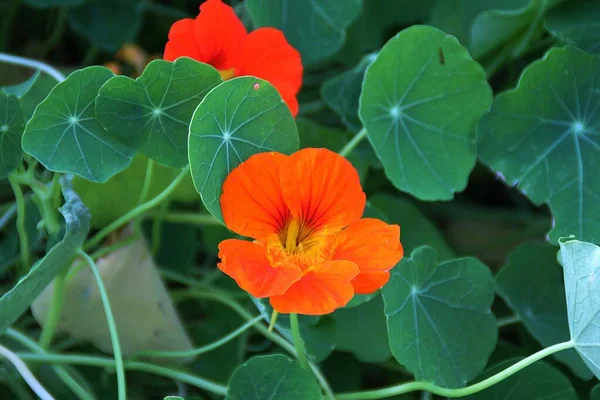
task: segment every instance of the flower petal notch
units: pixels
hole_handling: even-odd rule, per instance
[[[277,312],[316,315],[328,314],[347,304],[356,293],[371,293],[381,288],[389,279],[389,271],[402,259],[403,251],[400,242],[400,227],[372,218],[361,219],[366,202],[356,170],[344,157],[325,149],[306,148],[289,156],[273,152],[255,154],[235,168],[226,178],[220,200],[223,218],[228,228],[241,235],[253,238],[255,243],[238,240],[227,240],[221,243],[219,268],[234,279],[245,290],[255,297],[269,297],[271,305]]]
[[[260,28],[250,33],[247,32],[242,22],[231,7],[218,0],[208,0],[201,5],[199,15],[194,19],[182,19],[173,24],[169,33],[169,40],[165,46],[164,59],[172,61],[180,57],[189,57],[201,62],[209,64],[216,68],[224,79],[242,76],[255,76],[270,82],[277,90],[295,116],[299,110],[296,96],[301,87],[303,69],[300,53],[290,45],[280,30],[273,28]]]

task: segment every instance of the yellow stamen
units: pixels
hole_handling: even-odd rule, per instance
[[[289,252],[295,251],[298,245],[298,237],[300,229],[300,226],[297,220],[292,219],[288,224],[285,235],[285,249]]]

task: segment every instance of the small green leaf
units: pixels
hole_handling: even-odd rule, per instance
[[[324,60],[339,50],[343,46],[346,36],[346,29],[355,18],[360,14],[362,7],[362,0],[331,1],[325,0],[298,0],[290,1],[268,0],[247,0],[245,4],[253,22],[258,27],[268,26],[277,28],[283,31],[287,40],[301,53],[303,65],[310,65]]]
[[[378,54],[377,58],[367,69],[360,99],[359,115],[368,132],[369,138],[384,166],[386,174],[395,186],[423,200],[451,200],[456,192],[462,191],[466,186],[469,174],[476,162],[475,139],[475,125],[483,113],[488,110],[492,97],[491,89],[485,79],[485,72],[481,66],[471,59],[466,49],[460,45],[456,39],[435,28],[427,26],[414,26],[403,31],[389,41]]]
[[[36,109],[31,119],[26,126],[22,141],[23,150],[41,162],[47,169],[57,172],[72,173],[96,182],[104,182],[130,164],[133,152],[114,138],[108,135],[97,120],[94,108],[94,102],[99,89],[114,74],[105,67],[93,66],[74,72],[63,82],[54,87],[48,96]]]
[[[600,30],[600,3],[596,0],[581,0],[573,2],[566,2],[550,11],[546,17],[545,23],[547,28],[553,35],[567,43],[575,45],[590,53],[600,53],[600,37],[598,33]]]
[[[339,309],[334,312],[332,316],[336,323],[337,350],[349,351],[355,355],[358,360],[369,363],[378,363],[383,362],[391,358],[391,354],[383,302],[381,296],[377,296],[365,303],[356,307]]]
[[[222,81],[217,69],[189,58],[180,58],[173,62],[158,60],[152,61],[145,69],[142,75],[135,80],[124,76],[116,76],[110,79],[100,88],[96,102],[96,112],[98,120],[107,131],[122,142],[142,152],[152,159],[170,167],[181,168],[188,164],[188,154],[187,145],[190,120],[195,109],[207,92]]]
[[[196,109],[192,118],[189,140],[189,159],[194,185],[208,211],[222,222],[222,217],[219,203],[222,185],[227,175],[238,165],[256,153],[272,151],[290,154],[298,149],[299,143],[296,125],[288,107],[282,100],[276,89],[266,81],[252,77],[240,77],[226,81],[209,92]]]
[[[73,31],[86,38],[94,45],[107,51],[113,53],[120,49],[123,44],[133,42],[141,23],[141,9],[144,2],[139,0],[86,0],[86,3],[78,7],[69,8],[68,21],[70,26]]]
[[[43,74],[38,70],[27,80],[17,85],[3,87],[2,91],[7,94],[12,94],[18,97],[23,113],[24,118],[27,122],[33,114],[35,109],[40,102],[45,99],[52,89],[56,84],[56,82],[52,77]]]
[[[255,356],[237,369],[229,382],[226,400],[322,400],[321,390],[312,373],[302,368],[300,364],[282,355]]]
[[[564,276],[567,304],[568,319],[571,338],[577,351],[587,365],[597,378],[600,378],[600,327],[600,287],[597,283],[600,276],[600,247],[592,244],[569,239],[559,239]]]
[[[23,117],[19,102],[17,97],[0,92],[0,178],[4,178],[16,168],[20,163],[22,159],[21,141],[24,125]]]
[[[496,97],[490,112],[481,119],[478,126],[479,152],[480,158],[511,186],[515,186],[537,205],[548,203],[555,219],[555,225],[549,235],[554,242],[560,237],[575,234],[579,239],[594,242],[600,242],[600,225],[596,222],[600,217],[600,209],[597,205],[600,194],[600,180],[597,173],[597,161],[600,156],[600,90],[597,85],[600,80],[600,57],[595,57],[573,47],[551,49],[543,59],[530,64],[523,73],[516,89],[502,93]]]
[[[391,281],[382,289],[391,350],[395,358],[415,375],[416,379],[431,382],[444,387],[463,387],[483,370],[496,344],[498,331],[495,318],[490,309],[494,299],[494,281],[490,270],[476,258],[455,259],[438,264],[437,252],[433,249],[425,246],[414,250],[410,258],[406,257],[392,271]]]
[[[560,371],[543,361],[538,361],[525,369],[510,377],[478,393],[464,398],[466,400],[488,400],[492,399],[497,400],[503,399],[518,400],[546,400],[550,399],[571,400],[575,400],[579,399],[571,383]],[[483,374],[482,378],[486,378],[507,368],[513,364],[519,361],[519,359],[511,359],[498,364],[491,368]]]
[[[90,222],[90,215],[88,211],[72,189],[69,181],[64,176],[61,180],[65,202],[60,211],[65,220],[66,230],[62,240],[49,250],[46,255],[32,266],[28,274],[18,281],[16,285],[0,298],[0,333],[10,326],[30,305],[59,272],[67,266],[83,243],[89,230]]]
[[[44,9],[49,8],[70,6],[82,4],[88,0],[24,0],[24,3],[34,8]]]
[[[530,243],[520,247],[511,254],[507,263],[498,274],[496,278],[496,285],[498,293],[510,308],[518,315],[529,332],[545,347],[569,340],[569,334],[564,284],[562,276],[563,271],[556,259],[556,247],[543,243]],[[555,358],[564,363],[580,378],[586,380],[592,379],[593,375],[573,349],[554,354]]]

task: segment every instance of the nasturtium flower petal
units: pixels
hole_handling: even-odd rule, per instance
[[[382,288],[389,281],[390,277],[390,272],[379,272],[361,273],[351,281],[355,294],[370,294]]]
[[[201,61],[202,56],[196,44],[193,34],[195,19],[187,18],[175,22],[172,26],[169,32],[169,40],[165,46],[164,55],[164,60],[173,61],[179,57],[189,57]]]

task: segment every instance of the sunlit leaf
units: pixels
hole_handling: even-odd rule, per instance
[[[229,382],[226,400],[322,400],[322,395],[319,386],[312,373],[306,370],[297,362],[283,355],[254,356],[239,368],[234,374]]]
[[[591,53],[600,53],[600,35],[597,34],[600,30],[600,3],[596,0],[581,0],[575,1],[565,2],[549,12],[545,19],[546,26],[552,34],[567,43],[575,45]]]
[[[600,225],[596,222],[600,217],[598,198],[600,194],[600,176],[598,172],[600,152],[600,88],[600,57],[595,57],[573,47],[551,49],[544,58],[531,64],[525,70],[516,89],[502,93],[496,97],[489,113],[482,118],[478,126],[479,150],[480,158],[511,186],[515,186],[537,205],[548,203],[556,222],[548,237],[554,241],[563,236],[574,235],[579,239],[595,242],[600,241]]]
[[[410,257],[405,257],[396,268],[392,269],[392,279],[382,290],[387,320],[391,351],[397,361],[413,373],[417,380],[425,380],[444,387],[463,387],[483,370],[496,344],[498,331],[495,318],[490,309],[494,299],[494,281],[490,270],[476,258],[462,258],[439,263],[435,249],[424,246],[414,251]]]
[[[254,154],[271,151],[289,154],[298,149],[299,141],[294,119],[287,105],[281,99],[276,89],[266,81],[252,77],[241,77],[226,81],[209,92],[197,108],[192,118],[189,140],[189,160],[194,184],[209,212],[218,219],[222,220],[219,202],[222,184],[231,170]]]
[[[26,126],[22,141],[23,150],[37,159],[50,171],[72,173],[96,182],[104,182],[129,165],[134,152],[109,135],[97,121],[94,106],[94,102],[99,89],[114,74],[105,67],[93,66],[74,72],[63,82],[54,87],[48,96],[36,109],[31,119]]]
[[[108,80],[100,89],[96,103],[96,112],[98,120],[109,133],[124,143],[144,153],[150,158],[168,166],[180,168],[188,164],[188,152],[187,148],[189,125],[193,112],[207,92],[222,81],[218,71],[206,64],[200,63],[189,58],[180,58],[173,62],[155,60],[148,65],[141,76],[136,80],[123,76],[116,76]]]
[[[56,275],[70,263],[76,252],[84,242],[90,226],[90,216],[88,211],[72,189],[68,180],[62,177],[63,194],[66,202],[60,210],[66,223],[64,236],[57,244],[48,251],[46,255],[32,266],[28,274],[18,281],[15,286],[0,298],[0,333],[10,326],[14,321],[24,313],[33,301],[52,280]]]
[[[269,26],[281,29],[292,46],[299,50],[304,65],[314,64],[327,58],[340,49],[344,43],[346,36],[346,27],[360,14],[362,6],[362,0],[331,1],[325,0],[296,0],[290,1],[268,0],[247,0],[245,4],[254,23],[258,27]]]
[[[530,243],[520,247],[512,253],[507,263],[498,274],[496,278],[496,284],[498,293],[506,303],[519,317],[529,332],[545,347],[569,340],[569,334],[564,284],[562,276],[563,271],[556,259],[557,247],[542,243]],[[589,380],[594,376],[574,350],[568,350],[554,354],[555,358],[564,363],[581,379]]]
[[[24,127],[23,115],[17,97],[0,92],[0,178],[4,178],[20,164],[22,158],[21,139]]]
[[[379,53],[376,59],[367,69],[360,102],[359,115],[368,132],[369,138],[384,166],[386,174],[395,186],[423,200],[451,200],[456,192],[462,191],[466,186],[468,177],[476,162],[475,139],[475,125],[482,114],[488,110],[492,95],[482,67],[471,59],[466,49],[454,38],[433,27],[416,26],[404,30],[388,42]]]

